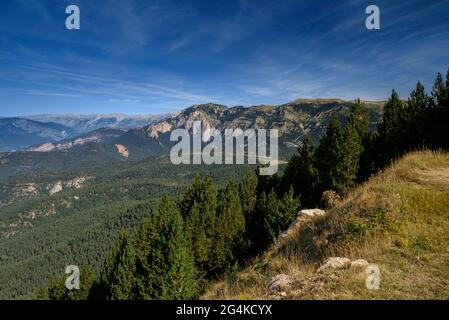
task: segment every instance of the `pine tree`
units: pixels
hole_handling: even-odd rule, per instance
[[[241,258],[248,255],[251,247],[251,242],[249,234],[252,232],[251,228],[256,206],[257,200],[257,196],[258,178],[253,169],[248,169],[245,175],[242,179],[239,187],[240,195],[240,199],[243,213],[245,221],[245,234],[241,243],[242,247],[239,253],[240,257]]]
[[[361,138],[357,130],[363,130],[363,126],[355,122],[349,122],[347,126],[343,129],[340,124],[337,118],[333,116],[326,132],[326,136],[322,139],[316,153],[317,167],[319,171],[321,192],[327,190],[334,190],[341,194],[345,194],[349,189],[355,185],[359,170],[359,163],[362,150]]]
[[[421,148],[423,148],[429,140],[428,129],[431,124],[428,118],[428,112],[429,99],[421,82],[418,82],[415,89],[410,94],[407,104],[406,113],[407,117],[406,118],[407,123],[406,128],[406,135],[404,138],[406,142],[405,150],[406,152]]]
[[[180,211],[165,193],[162,199],[157,211],[147,220],[142,225],[135,240],[136,258],[137,299],[193,299],[197,294],[197,285],[195,277],[195,269],[193,257],[190,250],[190,245],[185,235],[184,224]]]
[[[282,198],[279,198],[273,188],[268,194],[264,192],[258,200],[256,213],[255,230],[256,231],[253,235],[256,252],[265,249],[282,231],[286,230],[294,219],[300,206],[300,203],[298,199],[294,197],[293,187],[290,190],[284,194]]]
[[[263,192],[267,193],[268,192],[273,189],[278,191],[280,195],[284,193],[281,187],[281,179],[277,173],[276,173],[272,175],[261,175],[260,173],[260,169],[259,165],[256,169],[256,173],[258,181],[257,190],[257,197],[260,197]]]
[[[135,290],[135,265],[136,261],[135,252],[133,247],[129,242],[125,247],[122,255],[121,255],[114,273],[110,287],[110,300],[129,300],[134,298]]]
[[[394,89],[384,108],[383,120],[378,126],[379,145],[378,150],[382,155],[380,159],[380,166],[384,166],[392,159],[402,155],[404,147],[401,142],[404,138],[405,121],[404,112],[405,112],[403,104],[396,91]]]
[[[248,169],[244,177],[242,178],[239,189],[240,193],[240,198],[242,206],[243,213],[246,219],[248,219],[254,211],[257,200],[257,192],[258,178],[252,169]]]
[[[217,198],[217,192],[210,176],[206,176],[203,182],[197,175],[191,187],[186,192],[179,205],[182,215],[186,222],[186,234],[192,245],[192,252],[195,258],[197,269],[201,277],[208,277],[211,271],[210,260],[214,245],[212,241],[214,234],[216,218]]]
[[[336,168],[340,165],[342,151],[341,146],[343,139],[343,130],[337,117],[334,115],[331,119],[326,131],[326,135],[321,140],[316,152],[317,167],[320,177],[320,190],[317,192],[320,193],[325,190],[336,189]]]
[[[334,169],[333,174],[333,186],[336,191],[341,194],[346,194],[349,190],[355,186],[359,171],[360,156],[362,152],[362,141],[356,126],[349,124],[344,129],[343,139],[340,143],[339,156],[340,161]]]
[[[438,72],[436,81],[435,82],[432,92],[432,97],[434,105],[439,106],[445,105],[444,104],[446,97],[446,90],[445,85],[442,74]]]
[[[294,191],[295,196],[300,198],[302,205],[306,207],[315,207],[319,201],[319,194],[318,190],[319,176],[315,162],[315,149],[312,143],[310,136],[306,135],[303,142],[298,148],[297,154],[294,154],[287,165],[283,178],[283,189],[287,192],[292,186]]]
[[[213,262],[212,269],[217,274],[224,271],[226,267],[232,266],[233,264],[237,262],[237,258],[241,251],[244,242],[242,241],[245,231],[245,217],[242,208],[237,187],[234,181],[231,179],[224,190],[220,194],[219,202],[217,212],[217,217],[214,240]]]
[[[128,236],[125,230],[121,230],[119,237],[105,260],[100,276],[99,281],[95,288],[94,298],[104,300],[125,300],[132,299],[134,294],[135,284],[134,273],[135,275],[135,254],[133,246],[128,241]]]
[[[432,129],[431,128],[432,142],[431,146],[435,149],[449,147],[447,141],[449,141],[449,123],[449,70],[448,68],[447,76],[447,80],[445,85],[442,74],[439,72],[432,91],[432,110],[431,119],[429,125]]]
[[[357,99],[352,107],[351,112],[350,119],[349,117],[348,125],[353,126],[362,141],[368,134],[369,132],[369,115],[367,112],[365,104],[360,101],[362,100]]]
[[[449,67],[448,69],[446,79],[445,91],[444,98],[441,104],[440,108],[440,112],[441,116],[439,122],[440,120],[441,129],[439,133],[438,134],[439,137],[441,137],[440,144],[441,147],[446,149],[447,151],[449,148]]]

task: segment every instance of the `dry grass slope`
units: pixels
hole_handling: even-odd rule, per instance
[[[214,285],[202,298],[207,299],[270,299],[274,298],[287,299],[449,299],[449,153],[416,152],[406,156],[353,191],[343,200],[330,209],[325,216],[316,218],[306,223],[295,233],[280,245],[274,246],[262,256],[257,258],[243,271],[237,274],[229,275]],[[365,285],[366,276],[365,271],[346,269],[323,274],[316,273],[317,268],[321,265],[325,258],[339,256],[353,260],[361,258],[379,266],[381,274],[380,290],[368,290]],[[268,292],[267,284],[271,277],[282,273],[286,274],[294,278],[294,282],[290,289],[280,295],[273,295]]]

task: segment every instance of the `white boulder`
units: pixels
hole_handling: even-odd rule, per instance
[[[331,257],[327,259],[326,259],[323,265],[322,265],[318,268],[317,272],[324,272],[329,270],[342,269],[349,268],[351,264],[351,260],[347,258],[343,257]]]
[[[351,269],[365,269],[369,264],[369,262],[363,259],[358,259],[354,261],[353,261],[350,266]]]
[[[315,217],[318,216],[323,216],[327,213],[324,210],[320,209],[304,209],[299,212],[299,216]]]

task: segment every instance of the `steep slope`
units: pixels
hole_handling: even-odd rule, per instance
[[[136,140],[132,136],[142,139],[150,139],[154,148],[147,149],[153,155],[167,153],[172,144],[169,140],[169,135],[172,130],[182,128],[191,130],[194,121],[202,121],[202,135],[203,141],[209,141],[212,128],[221,131],[225,129],[277,129],[279,133],[280,150],[285,157],[291,154],[302,141],[305,135],[309,134],[316,144],[322,136],[333,114],[337,115],[342,122],[347,122],[353,102],[344,101],[336,99],[330,100],[318,99],[316,100],[298,100],[282,105],[274,106],[228,107],[213,103],[192,106],[176,114],[137,130],[131,130],[120,139]],[[371,129],[374,130],[381,116],[383,103],[365,102],[370,116]]]
[[[77,137],[56,142],[50,142],[28,148],[27,151],[21,151],[6,153],[0,153],[0,177],[12,176],[40,170],[57,172],[59,171],[80,168],[91,168],[100,165],[111,165],[115,162],[128,159],[119,152],[120,147],[112,142],[117,138],[123,135],[124,131],[116,129],[110,129],[104,128]]]
[[[283,105],[273,106],[234,107],[230,108],[222,105],[213,104],[197,105],[188,108],[177,114],[143,128],[151,138],[157,138],[161,133],[165,133],[177,128],[191,128],[193,121],[203,120],[203,135],[209,134],[212,127],[219,130],[239,128],[243,130],[252,128],[265,129],[278,129],[281,141],[286,145],[300,143],[305,134],[310,134],[316,143],[324,132],[327,124],[334,113],[344,122],[348,119],[353,102],[338,100],[328,100],[318,99],[316,100],[297,100]],[[366,103],[373,129],[380,117],[383,104],[367,102]],[[208,141],[208,136],[202,137]]]
[[[449,153],[420,152],[408,155],[349,194],[345,199],[331,207],[324,216],[303,220],[286,238],[282,239],[262,256],[254,260],[248,268],[217,283],[203,298],[248,299],[264,299],[268,298],[285,299],[449,299]],[[380,289],[370,290],[366,288],[367,274],[362,260],[350,266],[350,261],[364,259],[380,271]],[[332,261],[320,269],[326,259],[332,257],[349,258]]]
[[[18,118],[0,118],[0,151],[10,151],[22,149],[32,145],[58,141],[67,138],[72,137],[76,134],[75,131],[68,127],[55,123],[43,123],[41,122]]]

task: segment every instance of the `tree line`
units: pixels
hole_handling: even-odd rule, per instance
[[[283,175],[265,176],[258,175],[258,171],[249,170],[238,184],[231,179],[224,188],[218,190],[208,174],[202,180],[198,175],[181,197],[175,200],[164,194],[157,210],[145,219],[132,237],[123,231],[107,257],[96,280],[85,267],[81,272],[87,280],[81,280],[81,289],[77,294],[64,289],[64,280],[55,281],[39,294],[41,298],[58,299],[90,299],[111,300],[134,299],[192,299],[198,297],[208,286],[211,281],[244,265],[248,258],[265,250],[294,219],[299,208],[322,206],[321,198],[324,191],[331,190],[343,195],[397,158],[408,152],[419,149],[449,150],[449,69],[445,80],[439,73],[431,93],[427,94],[423,85],[419,82],[406,101],[401,100],[394,89],[384,108],[383,121],[379,123],[377,132],[370,132],[367,111],[362,101],[356,99],[347,123],[343,125],[336,116],[332,117],[326,131],[318,146],[314,146],[307,136],[287,165]]]

